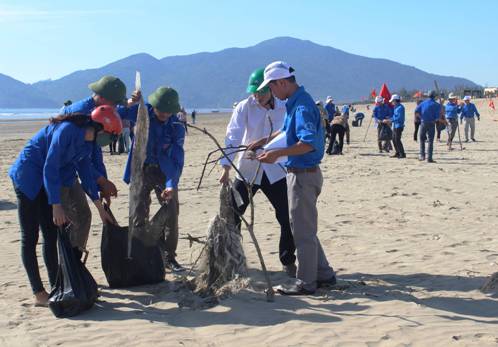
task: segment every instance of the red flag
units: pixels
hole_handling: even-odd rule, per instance
[[[386,84],[384,83],[381,88],[379,95],[383,97],[384,99],[384,103],[389,105],[391,106],[390,102],[389,101],[391,97],[391,94],[388,89]]]
[[[413,96],[413,98],[421,98],[423,96],[421,91],[417,91]]]
[[[372,98],[375,98],[377,96],[376,91],[375,89],[372,89],[371,94]]]
[[[490,99],[489,104],[488,104],[490,108],[492,108],[495,112],[495,108],[494,101],[492,99]]]

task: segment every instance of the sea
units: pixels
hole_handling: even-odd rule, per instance
[[[25,109],[16,109],[0,108],[0,123],[15,121],[23,121],[44,120],[48,119],[53,116],[58,114],[60,109],[33,108]],[[194,110],[199,114],[213,114],[230,112],[231,114],[232,109],[227,108],[213,109],[199,108]],[[190,115],[193,109],[187,109],[186,112]]]

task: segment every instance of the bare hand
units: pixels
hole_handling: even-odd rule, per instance
[[[261,161],[263,163],[267,163],[271,164],[275,162],[279,157],[280,156],[276,150],[274,150],[272,151],[264,152],[259,155],[258,154],[257,160]]]
[[[265,144],[266,140],[266,138],[263,138],[252,142],[247,145],[247,150],[251,150],[253,151],[260,148]]]
[[[165,201],[168,201],[172,199],[174,194],[175,190],[174,188],[165,188],[161,194],[161,198]]]
[[[61,204],[54,204],[52,208],[53,208],[53,220],[54,224],[60,227],[69,222],[69,220],[66,216]]]
[[[127,100],[128,107],[132,106],[132,105],[137,103],[138,102],[139,102],[142,97],[141,91],[134,91],[131,96],[132,97]]]
[[[101,193],[101,198],[105,200],[105,201],[110,207],[111,203],[111,197],[117,197],[117,189],[113,182],[110,181],[103,177],[101,177],[97,182],[99,186]]]
[[[221,184],[225,184],[228,183],[229,179],[229,175],[230,167],[228,166],[223,166],[223,172],[219,179],[219,183]]]

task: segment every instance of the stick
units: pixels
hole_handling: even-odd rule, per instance
[[[370,119],[368,126],[366,130],[366,131],[363,142],[366,142],[367,135],[373,118],[373,115]]]

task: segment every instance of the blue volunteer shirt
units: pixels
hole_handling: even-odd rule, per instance
[[[98,200],[98,188],[91,169],[90,156],[92,147],[90,142],[85,141],[85,129],[77,126],[70,122],[64,122],[59,124],[49,125],[40,130],[26,145],[8,172],[13,182],[14,186],[27,196],[30,200],[34,200],[43,186],[47,194],[49,204],[59,204],[61,187],[71,187],[76,181],[78,173],[83,187],[92,200]]]
[[[429,98],[421,103],[416,107],[415,112],[416,113],[420,114],[421,121],[426,123],[429,122],[433,122],[437,121],[440,117],[441,111],[441,105],[434,100]]]
[[[91,96],[61,108],[60,113],[61,114],[81,113],[90,116],[96,105],[94,100]],[[103,159],[103,156],[101,148],[95,142],[92,149],[91,160],[93,174],[95,179],[96,179],[102,176],[107,178],[107,174]]]
[[[332,102],[328,103],[326,103],[325,108],[327,112],[328,116],[328,120],[331,121],[335,116],[336,111],[336,107],[334,103]]]
[[[476,104],[470,103],[463,105],[461,111],[461,119],[466,118],[472,118],[476,115],[479,119],[480,117],[480,115],[475,105]]]
[[[294,145],[299,141],[312,146],[313,150],[302,155],[289,156],[285,166],[295,168],[311,168],[319,165],[324,154],[324,131],[319,111],[312,97],[305,91],[304,87],[300,86],[293,95],[289,97],[286,103],[286,109],[287,111],[282,129],[286,134],[287,144],[288,148]]]
[[[405,109],[403,105],[399,104],[395,106],[394,107],[392,119],[393,128],[396,129],[400,128],[404,128],[405,124]]]
[[[349,105],[344,105],[342,108],[342,114],[346,116],[349,116]]]
[[[455,119],[457,118],[459,113],[461,113],[461,108],[457,103],[453,103],[449,102],[445,105],[445,117],[448,119]]]
[[[185,138],[185,128],[176,115],[172,115],[166,122],[162,122],[156,117],[151,104],[146,104],[148,111],[150,121],[145,163],[158,165],[166,178],[165,187],[177,189],[184,164],[184,151],[183,147]],[[126,109],[120,111],[121,116],[135,124],[137,119],[138,104]],[[124,181],[129,184],[131,176],[131,169],[132,151],[130,151],[124,175]]]
[[[386,119],[390,119],[392,116],[392,109],[386,104],[382,103],[375,106],[373,110],[373,117],[379,122]]]

